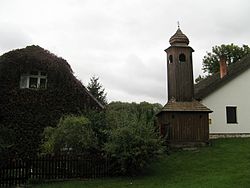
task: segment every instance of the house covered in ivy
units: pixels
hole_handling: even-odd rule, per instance
[[[71,68],[67,61],[38,46],[27,46],[26,48],[14,50],[4,54],[0,58],[0,125],[6,127],[12,131],[14,140],[14,146],[13,150],[20,154],[23,152],[28,153],[34,152],[34,148],[39,148],[40,139],[44,128],[48,126],[55,126],[60,118],[66,114],[83,114],[90,110],[95,110],[99,111],[103,109],[103,105],[94,98],[78,79],[74,76]]]

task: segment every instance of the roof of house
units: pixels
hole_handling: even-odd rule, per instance
[[[227,75],[222,78],[220,78],[220,72],[215,73],[214,75],[210,76],[196,84],[195,83],[194,90],[195,99],[200,100],[204,98],[213,92],[217,89],[224,85],[242,73],[247,70],[250,66],[250,55],[247,55],[237,62],[228,66],[228,70]]]
[[[162,108],[161,112],[174,112],[172,111],[179,112],[212,112],[211,110],[199,102],[200,101],[195,100],[188,102],[178,102],[174,100],[169,100],[167,104]]]
[[[32,46],[28,46],[25,48],[13,50],[4,54],[0,57],[0,72],[1,74],[1,69],[3,66],[7,64],[18,67],[19,71],[26,71],[26,69],[34,68],[43,70],[44,69],[59,72],[66,78],[67,74],[69,76],[75,87],[76,88],[78,88],[86,94],[91,99],[93,100],[96,105],[102,109],[104,109],[104,107],[88,90],[74,75],[70,65],[69,64],[66,60],[48,51],[39,46],[33,45]]]

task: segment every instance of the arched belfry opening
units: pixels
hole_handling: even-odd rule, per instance
[[[173,63],[173,57],[174,56],[170,55],[168,57],[168,63]]]
[[[179,56],[179,62],[181,63],[185,63],[186,62],[186,58],[185,54],[181,53]]]
[[[161,134],[161,135],[165,137],[171,145],[181,145],[207,143],[209,139],[209,121],[208,116],[212,111],[198,101],[194,100],[194,87],[193,70],[192,53],[194,52],[193,48],[189,46],[189,41],[188,37],[184,34],[178,26],[176,33],[171,37],[169,41],[170,45],[165,51],[167,54],[167,67],[168,99],[167,104],[163,107],[162,111],[157,114],[158,122]]]

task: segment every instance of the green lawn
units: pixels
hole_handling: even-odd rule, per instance
[[[221,139],[213,141],[211,146],[202,148],[196,151],[182,151],[176,152],[164,157],[160,160],[152,165],[145,174],[139,177],[127,178],[113,178],[79,181],[72,181],[57,183],[53,183],[45,185],[35,186],[35,188],[88,188],[123,188],[127,187],[132,188],[184,188],[188,187],[193,188],[203,188],[207,187],[211,188],[240,187],[250,187],[250,138],[243,138],[241,139]]]

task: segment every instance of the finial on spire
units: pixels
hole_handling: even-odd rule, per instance
[[[180,29],[180,22],[178,20],[177,23],[178,29]]]

